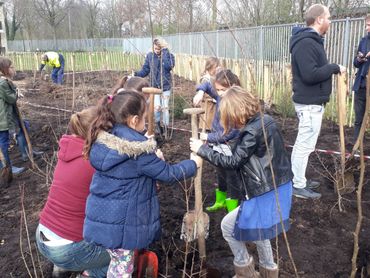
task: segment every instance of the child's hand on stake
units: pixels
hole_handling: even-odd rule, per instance
[[[203,142],[202,141],[198,139],[190,138],[190,148],[192,152],[197,153],[200,148],[203,144]]]

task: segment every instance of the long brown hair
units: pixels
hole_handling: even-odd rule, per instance
[[[84,150],[84,156],[88,158],[92,145],[96,141],[98,134],[102,131],[110,131],[116,123],[127,125],[130,117],[137,115],[141,119],[144,115],[146,108],[146,102],[145,98],[143,94],[136,91],[131,90],[127,90],[114,95],[106,96],[102,98],[99,102],[98,107],[97,116],[93,122],[89,133],[86,139]]]
[[[120,79],[117,82],[111,91],[111,95],[116,95],[120,89],[132,90],[136,90],[137,92],[141,92],[143,87],[150,87],[149,82],[145,78],[133,76],[134,77],[132,77],[125,76]]]
[[[211,69],[216,68],[219,66],[220,66],[220,60],[216,57],[211,57],[207,58],[205,65],[205,68],[203,74],[207,74],[205,73],[211,70]]]
[[[216,82],[224,87],[229,88],[232,86],[241,86],[240,80],[239,79],[237,75],[233,73],[230,69],[222,69],[216,73],[215,80],[214,82]]]
[[[251,93],[245,90],[239,86],[231,86],[225,93],[220,103],[220,122],[224,129],[224,134],[226,134],[233,128],[240,128],[246,124],[249,120],[251,118],[259,112],[259,102],[258,98]]]
[[[12,64],[12,62],[9,58],[5,57],[0,57],[0,72],[5,76],[9,76],[9,70]]]
[[[76,135],[84,139],[86,139],[88,135],[89,129],[91,124],[97,115],[98,110],[96,106],[93,106],[85,109],[79,112],[75,113],[71,116],[68,128],[69,133]]]

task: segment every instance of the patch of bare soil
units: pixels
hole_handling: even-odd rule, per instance
[[[31,139],[35,149],[45,151],[43,157],[37,160],[37,169],[31,169],[29,163],[22,162],[17,148],[13,146],[11,150],[12,161],[17,166],[28,166],[28,171],[16,177],[9,188],[0,188],[0,269],[3,277],[30,277],[24,263],[26,262],[33,277],[35,270],[40,278],[40,268],[45,277],[50,277],[52,265],[42,257],[38,258],[35,251],[34,235],[38,220],[38,215],[45,202],[52,177],[56,156],[58,139],[66,131],[72,105],[73,94],[75,97],[75,110],[79,110],[95,103],[102,96],[108,93],[122,73],[106,71],[75,75],[75,87],[73,88],[71,75],[66,76],[66,85],[56,86],[38,79],[34,80],[32,73],[19,73],[16,82],[26,96],[18,102],[25,118],[31,121]],[[307,176],[320,181],[322,186],[317,190],[324,196],[318,201],[294,199],[291,217],[292,229],[287,233],[290,246],[300,277],[349,277],[353,247],[353,233],[357,218],[356,197],[355,192],[344,196],[343,202],[345,211],[340,213],[337,206],[337,196],[334,192],[333,185],[325,168],[332,172],[338,157],[326,154],[319,153],[311,155]],[[162,238],[160,242],[153,243],[151,247],[159,257],[160,273],[165,277],[182,277],[184,242],[180,240],[180,234],[182,219],[186,209],[183,190],[180,185],[166,185],[162,184],[158,193],[161,207]],[[224,277],[233,277],[233,256],[221,233],[220,223],[226,211],[209,214],[210,222],[209,236],[206,241],[207,264],[218,269]],[[362,205],[364,216],[360,239],[361,247],[358,266],[366,268],[369,262],[370,244],[370,191],[368,187],[369,174],[366,174]],[[166,160],[174,163],[189,157],[189,132],[174,130],[172,139],[161,143]],[[286,244],[281,235],[273,244],[275,254],[280,266],[280,277],[294,277],[294,271],[288,255]],[[202,182],[203,190],[204,206],[209,206],[214,200],[214,193],[216,178],[215,168],[208,163],[204,163]],[[338,130],[335,124],[324,122],[318,144],[319,149],[338,150]],[[195,83],[175,77],[175,93],[190,103]],[[293,145],[297,130],[297,119],[285,119],[282,131],[287,144]],[[33,269],[31,254],[28,245],[26,232],[21,212],[21,194],[24,189],[24,205],[31,247],[36,270]],[[190,119],[175,120],[174,127],[190,130]],[[249,250],[256,257],[257,253],[253,243],[248,243]],[[196,255],[194,259],[195,273],[199,261]],[[275,119],[282,125],[282,119],[274,114]],[[370,149],[367,145],[365,154],[370,155]],[[193,252],[188,257],[191,266]],[[44,106],[61,108],[61,110],[51,109]],[[347,138],[353,133],[348,128]],[[24,261],[21,254],[20,241],[22,246]],[[355,176],[358,180],[358,169]],[[192,201],[189,208],[193,208]]]

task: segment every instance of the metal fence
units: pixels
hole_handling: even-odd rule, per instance
[[[286,24],[282,25],[266,26],[196,33],[185,33],[163,36],[170,46],[171,51],[176,54],[177,60],[175,72],[181,76],[197,81],[198,75],[193,73],[204,68],[204,56],[216,56],[223,59],[224,66],[228,66],[233,69],[247,86],[255,82],[257,93],[265,100],[269,100],[275,104],[279,103],[281,107],[291,105],[291,90],[289,80],[290,72],[289,67],[290,63],[289,44],[292,27],[300,24]],[[8,41],[9,51],[23,53],[15,54],[10,54],[21,69],[36,69],[39,52],[32,54],[27,52],[51,50],[58,50],[64,52],[75,52],[77,64],[76,69],[88,69],[99,68],[122,69],[126,65],[128,69],[136,68],[144,59],[144,55],[151,49],[151,38],[147,37],[140,38],[100,39],[70,40],[57,40],[58,46],[54,48],[54,41],[50,40],[30,41]],[[348,91],[351,88],[355,72],[352,63],[360,39],[365,33],[365,23],[363,18],[345,19],[332,21],[331,27],[325,37],[325,46],[330,62],[341,64],[348,68]],[[336,120],[335,93],[328,109],[327,117]],[[353,115],[353,100],[348,97],[347,102],[349,111],[347,124],[352,125]],[[124,56],[116,57],[120,51]],[[334,82],[334,93],[336,88],[336,83]],[[26,64],[27,60],[31,65]]]
[[[290,58],[288,45],[292,27],[298,24],[286,24],[282,25],[264,26],[245,28],[213,31],[197,33],[182,33],[162,36],[169,44],[173,53],[177,53],[206,56],[213,56],[237,59],[246,59],[288,62]],[[142,37],[140,38],[123,38],[89,39],[57,40],[56,46],[54,40],[21,40],[8,42],[8,50],[13,52],[44,51],[48,50],[69,51],[121,51],[144,54],[151,48],[151,37]],[[357,44],[359,40],[364,34],[364,22],[363,18],[348,18],[333,21],[325,40],[326,47],[329,55],[329,60],[347,66],[351,64],[351,60]]]

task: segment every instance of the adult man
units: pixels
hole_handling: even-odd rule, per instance
[[[358,46],[357,55],[354,59],[353,65],[358,69],[353,87],[353,91],[355,92],[354,99],[355,120],[354,127],[354,142],[358,138],[366,108],[366,78],[368,71],[370,63],[370,13],[365,18],[365,26],[367,34],[366,36],[362,38]]]
[[[321,126],[325,105],[329,100],[332,88],[332,75],[345,71],[345,67],[335,64],[329,64],[325,50],[324,51],[323,37],[326,33],[330,24],[330,14],[328,8],[320,4],[315,4],[308,9],[305,15],[305,19],[307,27],[303,28],[297,27],[293,28],[290,46],[293,80],[293,100],[295,108],[299,121],[298,133],[291,157],[292,161],[292,170],[294,175],[293,182],[293,193],[296,197],[317,199],[322,195],[311,190],[319,186],[319,182],[310,182],[306,180],[305,174],[310,153],[314,151],[317,141]]]
[[[52,72],[51,76],[53,83],[62,85],[61,84],[63,83],[64,69],[65,62],[62,54],[54,52],[46,52],[41,56],[42,60],[40,67],[40,72],[42,71],[46,64],[52,68]]]

